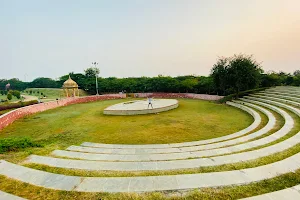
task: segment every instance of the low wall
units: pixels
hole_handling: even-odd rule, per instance
[[[108,100],[113,99],[124,98],[127,96],[124,94],[108,94],[104,95],[92,96],[68,98],[55,101],[47,102],[28,106],[13,110],[5,114],[0,116],[0,130],[4,128],[18,119],[28,115],[43,111],[73,104],[91,102],[101,100]]]
[[[145,98],[149,96],[151,96],[157,98],[189,98],[194,99],[207,100],[216,101],[223,98],[224,96],[213,95],[203,94],[185,93],[134,93],[134,96],[137,98]]]

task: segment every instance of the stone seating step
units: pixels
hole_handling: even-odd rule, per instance
[[[300,97],[293,97],[286,95],[279,94],[269,93],[263,92],[261,93],[256,93],[254,94],[260,95],[274,97],[280,98],[286,100],[284,99],[293,101],[297,102],[300,102]]]
[[[278,106],[286,109],[294,113],[299,116],[300,116],[300,109],[297,108],[292,106],[286,105],[288,104],[281,103],[277,101],[273,100],[269,100],[261,98],[250,96],[244,96],[246,97],[242,98],[243,100],[247,99],[254,100],[261,102],[263,102],[269,104]]]
[[[247,198],[240,199],[243,200],[296,200],[300,199],[300,185],[299,185],[289,188],[273,192],[260,195]]]
[[[299,95],[292,93],[277,92],[276,91],[272,92],[274,91],[264,91],[265,94],[271,94],[284,95],[288,97],[293,97],[300,98],[300,93]]]
[[[146,192],[172,190],[179,190],[199,188],[224,186],[246,184],[272,178],[287,173],[292,172],[300,168],[300,153],[297,154],[283,160],[270,164],[258,167],[239,170],[207,173],[158,176],[136,177],[111,177],[107,178],[93,177],[80,177],[63,175],[50,173],[29,168],[18,165],[1,160],[0,163],[0,174],[8,177],[14,179],[34,185],[52,189],[72,191],[95,192]]]
[[[146,162],[111,162],[107,161],[103,162],[99,161],[82,160],[78,160],[55,158],[51,157],[43,156],[32,155],[27,158],[26,163],[31,163],[47,165],[53,167],[71,169],[94,170],[100,170],[123,171],[135,171],[158,170],[167,170],[182,169],[202,167],[213,166],[249,161],[256,159],[274,154],[288,149],[300,143],[300,132],[295,135],[279,143],[259,149],[251,151],[239,153],[220,156],[208,158],[204,158],[181,160],[164,161]]]
[[[276,123],[276,119],[273,114],[269,111],[259,106],[253,104],[247,103],[244,104],[246,105],[257,109],[263,113],[268,117],[268,123],[261,129],[260,130],[245,136],[244,136],[234,139],[221,142],[204,145],[198,146],[192,146],[177,148],[150,149],[139,149],[141,148],[134,149],[119,149],[99,148],[79,146],[75,146],[73,145],[67,148],[68,151],[84,152],[89,153],[113,154],[132,154],[130,155],[139,154],[157,154],[178,153],[183,152],[196,151],[212,149],[219,148],[244,142],[253,139],[262,135],[266,133],[272,129],[275,125]]]
[[[285,118],[285,123],[283,127],[274,133],[266,137],[253,141],[235,145],[233,146],[225,147],[216,149],[212,149],[205,151],[198,151],[178,153],[160,154],[145,154],[131,155],[109,154],[103,154],[91,153],[77,152],[61,150],[56,150],[52,152],[52,155],[57,156],[70,158],[74,158],[86,160],[91,160],[114,161],[149,161],[168,160],[185,159],[202,157],[222,155],[223,154],[229,154],[240,151],[245,150],[267,144],[276,140],[284,136],[289,133],[289,131],[293,128],[294,122],[293,118],[287,113],[283,110],[270,105],[265,104],[271,109],[276,110]],[[259,103],[264,104],[265,103]]]
[[[294,106],[298,106],[299,108],[300,104],[299,102],[297,102],[293,101],[280,98],[273,97],[261,95],[255,94],[251,94],[250,96],[261,98],[272,100],[280,102],[289,104]]]
[[[271,89],[266,89],[266,91],[277,91],[281,92],[294,93],[300,93],[300,92],[299,88],[269,88]]]
[[[25,200],[25,199],[11,194],[1,191],[0,192],[0,200]]]

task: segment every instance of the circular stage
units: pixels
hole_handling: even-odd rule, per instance
[[[148,109],[148,101],[146,100],[142,100],[130,101],[113,105],[108,107],[104,110],[104,114],[109,115],[135,115],[150,114],[162,112],[177,108],[178,106],[178,101],[174,99],[153,99],[152,101],[153,109],[150,104]]]

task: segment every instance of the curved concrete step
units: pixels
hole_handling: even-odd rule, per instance
[[[154,149],[159,148],[157,149],[170,148],[184,147],[193,146],[214,143],[234,138],[239,137],[248,133],[258,127],[261,122],[261,118],[259,114],[254,110],[244,106],[230,102],[226,102],[228,105],[236,107],[245,111],[252,115],[254,119],[254,122],[248,127],[242,130],[232,134],[216,138],[205,140],[196,141],[179,143],[163,144],[155,144],[137,145],[133,145],[111,144],[107,144],[99,143],[85,142],[81,144],[81,146],[98,148],[121,149],[135,149],[139,148],[144,149]]]
[[[270,135],[266,137],[253,141],[235,145],[233,146],[226,147],[201,151],[185,152],[180,153],[158,154],[145,154],[131,155],[109,154],[86,153],[80,152],[76,152],[60,150],[56,150],[52,152],[52,155],[57,156],[69,158],[73,158],[86,160],[119,161],[149,161],[168,160],[187,159],[194,158],[215,156],[224,154],[228,154],[249,149],[270,143],[284,136],[289,133],[289,131],[293,128],[294,122],[293,118],[287,113],[281,109],[264,103],[259,103],[264,106],[269,108],[277,112],[284,117],[285,123],[281,129]]]
[[[265,93],[255,93],[258,95],[268,96],[272,97],[279,98],[287,100],[295,101],[296,102],[300,102],[300,97],[292,97],[287,95],[277,94],[267,93],[263,92]]]
[[[254,94],[249,95],[251,96],[261,98],[268,99],[280,102],[289,104],[295,106],[299,107],[300,105],[300,103],[298,102],[293,101],[280,98],[272,97],[262,95]]]
[[[295,94],[291,93],[277,92],[273,91],[275,92],[269,91],[264,91],[265,94],[273,94],[284,95],[289,97],[293,97],[300,98],[300,95]]]
[[[134,177],[112,177],[108,178],[90,177],[78,177],[55,174],[28,168],[4,161],[0,161],[0,174],[20,181],[46,188],[71,191],[96,192],[145,192],[171,190],[179,190],[199,188],[224,186],[246,184],[272,178],[287,173],[292,172],[300,168],[300,153],[297,154],[283,160],[270,164],[258,167],[241,170],[207,173],[160,176]]]
[[[1,191],[0,192],[0,200],[25,200],[25,199],[11,194]]]
[[[300,116],[300,109],[297,108],[292,106],[286,105],[286,104],[271,100],[269,100],[261,98],[250,96],[246,96],[243,98],[240,99],[246,100],[248,99],[257,101],[266,103],[277,106],[284,108],[294,113],[299,116]]]
[[[203,158],[183,160],[162,161],[146,162],[111,162],[107,161],[103,162],[101,161],[79,160],[65,159],[42,156],[32,155],[27,158],[27,163],[31,163],[47,165],[53,167],[71,169],[94,170],[126,171],[141,171],[152,170],[150,171],[159,170],[167,170],[182,169],[202,167],[222,165],[248,161],[271,155],[288,149],[300,143],[300,132],[288,139],[276,144],[266,147],[252,151],[233,154],[208,158]]]
[[[199,151],[211,149],[219,148],[244,142],[255,138],[261,136],[269,131],[274,127],[276,123],[276,119],[273,114],[269,111],[259,106],[257,106],[249,103],[246,105],[254,108],[260,111],[265,114],[268,118],[268,123],[261,129],[260,130],[245,136],[238,138],[221,142],[204,145],[198,146],[192,146],[177,148],[150,149],[139,149],[141,148],[133,149],[119,149],[99,148],[79,146],[75,146],[73,145],[67,148],[68,151],[84,152],[89,153],[113,154],[123,154],[127,155],[129,154],[133,155],[140,154],[162,154],[175,153],[186,152]]]
[[[296,91],[281,90],[266,90],[266,92],[275,92],[284,93],[291,94],[299,96],[300,94],[300,92]]]
[[[243,198],[242,200],[286,200],[295,200],[300,199],[300,185],[298,185],[293,187],[281,190],[270,193],[268,193],[260,195],[247,198]]]

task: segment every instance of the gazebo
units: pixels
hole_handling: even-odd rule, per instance
[[[78,85],[75,81],[71,79],[70,75],[69,74],[69,79],[64,82],[62,87],[64,91],[64,93],[66,97],[77,97],[75,96],[79,97],[79,92]]]

